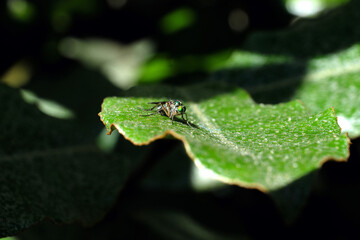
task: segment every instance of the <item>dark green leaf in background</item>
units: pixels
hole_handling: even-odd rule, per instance
[[[300,20],[285,30],[269,32],[259,32],[251,35],[243,46],[243,50],[233,52],[222,68],[212,75],[213,80],[235,83],[247,89],[257,102],[272,103],[300,99],[313,115],[329,107],[334,107],[343,132],[348,132],[351,139],[360,136],[360,111],[358,107],[360,100],[360,82],[359,77],[360,71],[360,47],[358,43],[360,36],[360,29],[358,25],[350,23],[359,21],[358,10],[360,6],[358,1],[351,1],[350,3],[326,15],[311,19]]]
[[[61,119],[50,117],[40,112],[34,104],[26,103],[19,91],[0,85],[1,112],[0,125],[0,190],[0,236],[12,235],[27,228],[46,217],[58,223],[66,223],[78,221],[86,225],[93,224],[106,214],[115,201],[120,189],[133,169],[139,164],[141,158],[134,158],[130,157],[132,146],[121,145],[127,149],[127,153],[106,154],[97,147],[92,131],[88,131],[82,127],[81,123],[73,119]],[[137,150],[137,154],[143,154]]]

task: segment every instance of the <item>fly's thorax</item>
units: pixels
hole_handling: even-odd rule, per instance
[[[146,115],[144,116],[148,116],[156,114],[156,113],[165,116],[169,117],[172,121],[173,123],[175,115],[176,116],[181,115],[184,121],[185,120],[187,124],[191,127],[191,126],[188,121],[186,112],[186,108],[182,103],[180,100],[169,100],[171,101],[155,102],[151,102],[148,104],[156,104],[155,106],[150,109],[145,109],[143,110],[151,111],[155,110],[156,112],[151,113],[153,114]],[[186,118],[183,117],[185,116]]]
[[[182,102],[180,101],[181,100],[175,99],[170,101],[172,105],[173,104],[176,108],[177,107],[182,105]]]
[[[169,101],[170,105],[171,105],[171,109],[172,113],[173,116],[180,115],[184,114],[186,110],[186,108],[182,103],[181,101],[176,99],[177,100],[173,100]]]

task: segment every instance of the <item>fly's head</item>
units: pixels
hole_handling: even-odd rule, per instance
[[[184,114],[186,111],[186,107],[182,105],[181,105],[177,107],[177,110],[179,114]]]
[[[173,115],[182,115],[186,112],[186,108],[182,103],[180,100],[172,100],[173,108],[173,110],[175,114]]]

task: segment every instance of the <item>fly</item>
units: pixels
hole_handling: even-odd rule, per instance
[[[186,108],[182,103],[180,100],[169,100],[171,101],[155,102],[151,102],[148,104],[154,104],[156,105],[149,109],[143,109],[141,110],[150,111],[154,111],[153,113],[146,115],[139,115],[142,116],[149,116],[153,115],[158,114],[169,117],[172,121],[172,124],[175,116],[181,115],[182,119],[191,127],[188,121],[188,118],[186,112]],[[185,114],[186,118],[185,120],[184,116]]]

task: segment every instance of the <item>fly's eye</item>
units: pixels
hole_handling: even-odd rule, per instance
[[[184,112],[186,111],[186,107],[180,106],[178,107],[178,111],[183,113]]]

